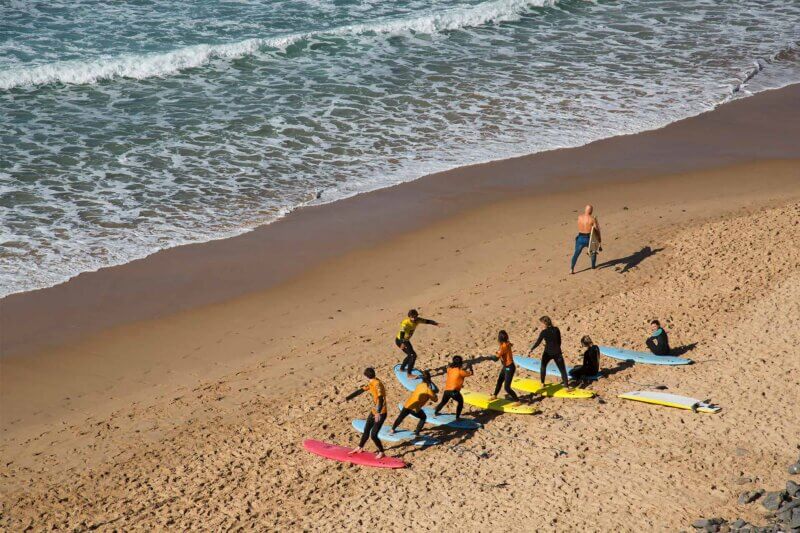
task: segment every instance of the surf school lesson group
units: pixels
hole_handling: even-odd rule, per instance
[[[539,411],[532,405],[522,402],[515,391],[530,393],[535,397],[552,397],[566,399],[592,399],[596,393],[585,388],[589,383],[603,377],[600,367],[600,355],[632,363],[666,365],[683,365],[693,363],[690,359],[672,356],[667,334],[657,319],[650,320],[651,333],[645,341],[649,353],[595,345],[588,334],[580,339],[584,350],[582,364],[573,368],[566,365],[561,347],[561,332],[550,317],[544,315],[538,320],[542,329],[526,356],[514,355],[508,333],[502,329],[497,336],[498,348],[495,359],[501,365],[493,392],[489,394],[464,389],[465,380],[474,375],[472,364],[455,355],[446,367],[443,391],[435,385],[430,371],[416,368],[417,354],[410,340],[419,325],[442,326],[437,321],[421,317],[413,308],[402,321],[394,342],[405,358],[393,368],[396,378],[410,393],[404,402],[399,404],[399,412],[389,428],[384,426],[390,412],[384,385],[374,368],[365,368],[364,373],[367,383],[346,397],[348,401],[366,392],[371,403],[367,418],[352,421],[353,428],[362,434],[358,445],[354,448],[308,439],[303,443],[306,450],[329,459],[367,466],[387,468],[401,468],[407,466],[401,459],[385,456],[383,442],[406,442],[420,447],[439,444],[438,440],[423,433],[425,424],[446,427],[455,431],[473,431],[483,427],[477,420],[461,418],[464,403],[477,408],[513,414],[534,414]],[[586,249],[594,270],[598,252],[602,251],[600,227],[590,204],[578,218],[578,229],[570,269],[572,275],[582,251]],[[625,399],[708,413],[718,412],[720,408],[709,403],[687,397],[655,391],[635,391],[618,396]],[[539,380],[515,377],[518,367],[538,373]],[[397,429],[408,416],[416,419],[416,426],[413,431]],[[455,414],[443,414],[442,410],[451,402],[455,402]],[[377,450],[376,454],[364,450],[370,438]],[[560,377],[561,383],[546,383],[547,375]],[[541,360],[531,356],[541,344],[543,348]],[[502,388],[507,397],[498,398]]]

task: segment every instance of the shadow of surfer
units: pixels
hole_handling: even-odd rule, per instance
[[[643,261],[648,258],[651,257],[664,250],[664,248],[659,248],[653,249],[649,246],[645,246],[640,250],[628,256],[607,261],[597,266],[598,269],[602,269],[614,267],[620,265],[624,265],[622,269],[619,270],[619,273],[623,274],[636,267]]]

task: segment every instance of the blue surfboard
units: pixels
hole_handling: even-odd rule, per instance
[[[423,372],[417,369],[412,370],[412,374],[416,377],[412,378],[408,378],[406,370],[400,370],[400,364],[394,366],[394,372],[396,377],[403,387],[412,392],[422,381],[421,377]]]
[[[601,346],[599,348],[602,355],[612,358],[625,361],[631,361],[642,364],[667,365],[683,365],[692,364],[693,360],[674,356],[660,356],[649,353],[611,347]]]
[[[541,359],[523,356],[514,356],[514,363],[521,368],[532,371],[537,373],[540,372]],[[560,378],[561,375],[557,365],[554,361],[550,361],[546,369],[546,375]],[[603,377],[602,373],[584,379],[592,380],[596,380]],[[566,365],[566,369],[568,376],[571,376],[574,368]]]
[[[424,407],[422,409],[426,416],[426,423],[435,426],[443,426],[455,429],[468,430],[475,430],[481,428],[482,424],[472,419],[468,419],[462,418],[457,421],[455,415],[451,414],[443,414],[435,415],[435,409],[432,407]],[[403,404],[398,404],[399,409],[403,410]],[[416,419],[413,413],[409,414]]]
[[[427,446],[439,444],[439,440],[429,436],[423,435],[416,437],[412,431],[400,429],[391,434],[389,427],[383,426],[377,435],[381,441],[394,442],[403,442],[407,441],[416,446]],[[363,433],[367,421],[362,419],[357,419],[352,421],[352,426],[359,432]]]

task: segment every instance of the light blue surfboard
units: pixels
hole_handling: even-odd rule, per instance
[[[381,441],[394,442],[403,442],[408,441],[412,444],[418,446],[427,446],[439,444],[440,441],[427,435],[423,435],[416,437],[412,431],[399,429],[394,433],[390,433],[390,428],[385,425],[381,429],[378,435]],[[367,421],[362,419],[357,419],[352,421],[352,426],[359,432],[363,433]]]
[[[631,361],[642,364],[667,365],[683,365],[692,364],[693,360],[674,356],[660,356],[649,353],[611,347],[601,346],[599,348],[602,355],[612,358],[625,361]]]
[[[451,414],[443,414],[435,415],[435,409],[432,407],[424,407],[422,409],[426,416],[426,423],[435,426],[443,426],[455,429],[468,430],[475,430],[481,428],[482,424],[472,419],[468,419],[462,418],[457,421],[455,415]],[[400,404],[397,407],[402,410],[404,405]],[[412,412],[409,416],[416,418]]]
[[[514,362],[518,367],[538,373],[540,373],[541,359],[523,356],[514,356]],[[550,361],[546,369],[546,375],[560,378],[561,375],[557,365],[554,361]],[[602,373],[597,375],[585,378],[589,380],[596,380],[602,377]],[[567,376],[571,376],[574,367],[566,366]]]
[[[406,370],[400,370],[400,364],[394,366],[394,372],[396,377],[403,387],[412,392],[422,381],[421,377],[423,372],[417,369],[412,370],[412,374],[416,377],[412,378],[408,378]]]

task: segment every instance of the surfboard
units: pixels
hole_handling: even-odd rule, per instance
[[[720,411],[720,407],[693,398],[667,393],[651,391],[635,391],[627,393],[619,394],[619,398],[682,409],[692,410],[697,412],[708,413],[716,413]]]
[[[348,452],[352,450],[349,448],[311,439],[307,439],[303,441],[303,447],[308,451],[319,456],[337,461],[372,467],[396,469],[405,467],[406,463],[400,459],[388,457],[377,458],[374,453],[364,451],[349,456]]]
[[[549,383],[542,387],[542,383],[538,380],[532,379],[514,378],[511,384],[512,388],[525,392],[534,393],[538,393],[548,397],[571,399],[592,399],[596,394],[592,391],[577,388],[571,391],[567,390],[561,383]]]
[[[589,256],[598,254],[601,244],[598,234],[594,227],[591,228],[589,243],[587,249],[587,254]]]
[[[384,425],[378,434],[379,440],[390,442],[403,442],[408,441],[412,444],[418,446],[427,446],[439,444],[439,440],[429,436],[423,435],[416,437],[412,431],[399,429],[394,433],[390,433],[390,428]],[[359,432],[363,433],[367,421],[362,419],[357,419],[352,422],[353,427]]]
[[[518,367],[538,373],[540,371],[541,359],[523,356],[514,356],[515,363]],[[560,378],[561,375],[555,362],[551,360],[546,369],[546,375]],[[584,378],[593,381],[603,377],[602,373],[597,374],[597,375],[586,378]],[[571,376],[574,367],[566,366],[568,376]]]
[[[607,357],[625,361],[632,361],[636,363],[660,365],[686,365],[694,362],[690,359],[674,356],[660,356],[649,353],[611,347],[599,346],[601,354]]]
[[[462,390],[461,392],[464,399],[465,403],[479,408],[514,414],[535,414],[539,412],[535,407],[528,405],[513,405],[517,402],[500,398],[492,400],[489,395],[477,392]]]
[[[454,414],[440,414],[437,416],[433,407],[424,407],[422,409],[426,416],[426,424],[430,424],[434,426],[443,426],[455,429],[468,430],[475,430],[481,428],[482,424],[474,420],[462,418],[457,420]],[[403,404],[398,404],[399,409],[403,410]],[[416,419],[415,415],[411,412],[410,416]]]
[[[422,381],[421,377],[423,372],[417,369],[412,370],[412,375],[417,376],[413,378],[408,378],[406,370],[400,370],[400,364],[394,366],[394,372],[396,377],[403,387],[412,392]]]

